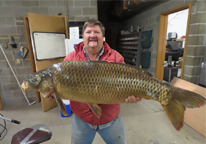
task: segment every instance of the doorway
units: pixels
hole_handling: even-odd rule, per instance
[[[166,54],[166,45],[168,42],[169,40],[169,43],[175,43],[178,45],[176,46],[181,45],[180,48],[181,46],[184,50],[182,54],[181,69],[181,74],[179,74],[179,77],[182,78],[183,76],[184,70],[185,58],[187,46],[187,42],[189,27],[190,18],[191,10],[191,3],[190,3],[183,5],[173,9],[167,11],[160,14],[159,32],[158,43],[157,55],[156,70],[156,76],[155,76],[158,80],[163,81],[165,65],[165,59],[168,63],[168,54]],[[182,38],[181,33],[179,38],[174,32],[168,33],[168,24],[169,16],[172,16],[174,13],[177,14],[181,11],[186,11],[184,10],[188,10],[188,17],[186,23],[186,33]],[[178,42],[175,40],[179,39],[183,39],[184,37],[184,45],[182,40],[182,42]],[[176,60],[174,60],[172,66],[174,66],[174,61],[176,67]],[[174,54],[173,58],[177,58]],[[179,70],[176,70],[177,74],[178,73],[177,71]],[[169,69],[167,72],[169,73]],[[180,43],[182,44],[177,44]],[[171,75],[171,70],[170,73]],[[173,42],[174,41],[176,42]],[[171,80],[171,77],[170,78]]]

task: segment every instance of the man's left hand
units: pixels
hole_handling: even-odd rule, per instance
[[[136,97],[132,95],[132,96],[127,97],[125,100],[126,103],[136,103],[140,101],[141,101],[142,98],[140,97]]]

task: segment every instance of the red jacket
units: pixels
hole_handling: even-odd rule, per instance
[[[113,120],[119,115],[120,109],[120,104],[99,104],[102,110],[102,113],[100,118],[97,118],[86,103],[71,101],[70,103],[71,109],[81,120],[87,123],[94,125],[94,126],[99,125],[106,123],[107,123]],[[99,60],[102,61],[114,62],[119,63],[124,63],[124,58],[116,51],[110,48],[108,44],[105,41],[104,44],[104,52],[102,56],[101,56]],[[74,47],[75,49],[76,50],[72,52],[67,55],[64,59],[64,61],[73,61],[75,60],[88,61],[84,53],[83,48],[83,42],[80,43]]]

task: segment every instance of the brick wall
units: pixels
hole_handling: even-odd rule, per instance
[[[23,17],[29,12],[47,15],[56,15],[61,12],[63,15],[67,15],[69,21],[84,21],[90,18],[97,18],[97,0],[67,0],[67,3],[65,3],[65,0],[50,0],[52,1],[44,0],[0,0],[0,44],[3,45],[3,43],[10,43],[10,37],[14,37],[15,41],[19,46],[15,49],[9,45],[7,49],[4,49],[5,53],[7,56],[21,84],[25,77],[25,76],[31,74],[30,60],[28,55],[25,59],[21,59],[18,55],[19,48],[22,46],[27,47],[27,43],[26,40],[24,27],[23,22]],[[26,103],[26,101],[7,63],[0,49],[0,95],[3,102],[3,106],[14,105]],[[35,92],[32,90],[27,91],[27,95],[30,101],[36,100]],[[20,60],[20,64],[17,64],[16,61],[18,59]]]
[[[151,58],[151,66],[147,69],[154,75],[155,75],[156,67],[157,47],[158,43],[159,15],[160,13],[171,9],[182,5],[187,3],[192,2],[192,12],[190,26],[188,42],[187,50],[186,55],[186,59],[184,75],[183,79],[195,83],[197,83],[200,75],[201,70],[201,66],[202,59],[205,54],[206,48],[206,1],[183,0],[177,1],[169,0],[171,1],[166,2],[151,9],[141,13],[132,18],[127,21],[124,22],[120,25],[122,26],[119,31],[123,30],[127,30],[132,26],[136,27],[139,26],[141,27],[142,31],[149,30],[153,30],[153,40],[151,48],[149,49],[152,53]]]
[[[185,65],[185,69],[183,79],[184,79],[193,83],[198,84],[200,76],[201,70],[201,64],[203,60],[204,56],[206,59],[206,1],[196,1],[198,2],[193,2],[193,10],[191,14],[190,26],[189,33],[187,49],[186,54]]]

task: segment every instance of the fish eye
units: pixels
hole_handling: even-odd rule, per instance
[[[41,72],[44,74],[47,74],[47,72],[45,71]]]

